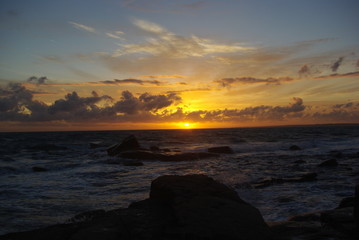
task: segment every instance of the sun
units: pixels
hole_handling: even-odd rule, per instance
[[[191,126],[190,123],[183,123],[183,126],[187,128],[189,128]]]

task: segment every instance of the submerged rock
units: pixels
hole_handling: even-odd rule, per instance
[[[32,171],[37,172],[44,172],[48,171],[46,168],[37,166],[33,166],[35,167],[32,167]]]
[[[296,145],[291,145],[293,146],[290,146],[289,150],[293,151],[302,150],[300,147]]]
[[[337,160],[333,159],[329,159],[331,160],[327,160],[319,164],[318,167],[334,167],[338,166],[338,164]]]
[[[143,166],[144,165],[143,162],[139,161],[127,161],[123,162],[123,165],[126,166]]]
[[[208,152],[215,153],[222,153],[231,154],[235,152],[228,146],[220,146],[218,147],[214,147],[208,148]]]
[[[115,156],[121,153],[122,152],[127,151],[140,149],[140,145],[134,135],[129,135],[131,136],[126,137],[121,143],[112,145],[107,150],[108,155],[111,156]]]

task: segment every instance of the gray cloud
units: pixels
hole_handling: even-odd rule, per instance
[[[131,79],[125,79],[121,80],[117,79],[112,80],[100,81],[100,83],[105,84],[113,85],[128,84],[135,84],[142,85],[149,84],[159,86],[165,83],[166,82],[155,80],[149,80]]]
[[[37,84],[37,85],[46,84],[46,81],[48,81],[48,78],[45,76],[39,77],[39,78],[35,76],[32,76],[28,78],[27,81],[28,82],[33,82]]]
[[[156,112],[160,109],[167,107],[180,102],[181,98],[174,93],[170,93],[165,95],[150,95],[149,93],[145,93],[141,94],[138,98],[134,96],[131,92],[127,91],[123,91],[122,94],[121,100],[114,104],[113,109],[117,112],[134,115],[142,111],[147,111]]]
[[[332,64],[330,68],[331,68],[333,72],[336,72],[342,63],[344,59],[344,57],[340,57],[337,61]]]
[[[213,81],[223,87],[230,87],[237,84],[255,84],[259,83],[274,84],[279,84],[283,82],[287,82],[295,80],[289,77],[274,78],[258,79],[260,78],[247,77],[241,77],[239,78],[225,78],[218,80]]]
[[[302,66],[298,72],[299,75],[301,76],[305,76],[309,74],[310,72],[310,70],[307,64],[306,64]]]

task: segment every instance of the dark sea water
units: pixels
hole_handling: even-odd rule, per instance
[[[131,202],[148,198],[151,181],[159,176],[167,174],[206,174],[234,188],[242,198],[259,209],[266,221],[284,220],[291,216],[305,212],[335,208],[342,198],[353,195],[355,184],[359,184],[359,125],[331,125],[322,126],[220,129],[166,130],[130,131],[60,132],[32,133],[0,133],[0,234],[17,231],[22,231],[63,222],[78,213],[96,209],[111,209],[128,206]],[[233,154],[223,154],[216,158],[185,162],[144,161],[144,166],[123,166],[124,159],[107,156],[106,147],[119,142],[130,134],[135,135],[143,147],[157,146],[161,148],[167,148],[175,152],[196,152],[207,151],[207,147],[220,146],[229,146],[236,152]],[[318,173],[317,181],[305,182],[291,182],[276,184],[260,189],[255,188],[253,183],[272,178],[286,178],[298,176],[311,172]],[[330,168],[321,168],[317,165],[328,159],[336,159],[340,165]],[[89,142],[101,142],[103,147],[91,149]],[[288,150],[293,144],[298,146],[303,150],[295,151]],[[33,171],[33,167],[41,167],[48,170],[43,172]]]

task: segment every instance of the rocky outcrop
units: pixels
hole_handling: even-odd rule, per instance
[[[110,146],[107,150],[108,155],[111,156],[115,156],[125,151],[136,150],[140,149],[140,145],[138,142],[138,141],[135,136],[131,135],[127,137],[121,142],[121,143]]]
[[[208,152],[215,153],[220,153],[231,154],[235,152],[228,146],[220,146],[218,147],[214,147],[208,148]]]
[[[215,240],[219,239],[260,240],[270,239],[270,230],[257,209],[244,201],[237,195],[235,191],[205,175],[187,175],[185,176],[163,176],[154,180],[151,185],[150,198],[130,205],[128,209],[119,209],[106,212],[98,210],[77,215],[67,224],[62,224],[26,232],[8,234],[0,237],[0,239],[35,239],[39,240],[56,239],[78,240],[83,239],[120,239],[124,240],[131,239],[184,239],[192,239]]]
[[[329,159],[331,160],[327,160],[319,164],[318,167],[334,167],[338,166],[338,164],[337,160],[333,159]]]
[[[296,145],[291,145],[293,146],[290,146],[289,150],[294,151],[302,150],[300,147]]]

